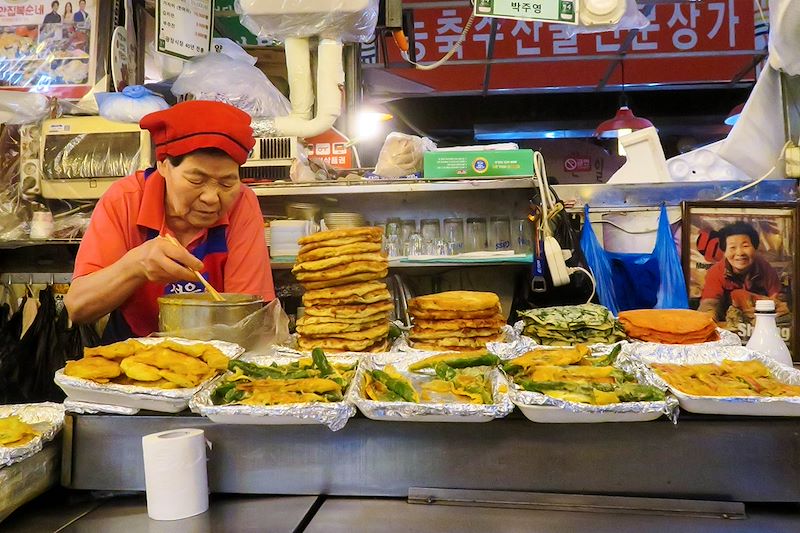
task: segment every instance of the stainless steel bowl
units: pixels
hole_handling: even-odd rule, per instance
[[[159,331],[168,333],[208,327],[216,324],[233,325],[261,308],[265,302],[261,297],[247,294],[227,293],[221,294],[226,300],[221,302],[215,301],[207,293],[188,293],[158,297],[159,313]]]

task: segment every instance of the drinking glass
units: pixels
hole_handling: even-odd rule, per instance
[[[393,235],[400,237],[401,231],[402,221],[398,218],[389,218],[386,223],[385,230],[385,235],[387,238]]]
[[[495,216],[490,218],[489,247],[490,250],[503,251],[512,249],[510,234],[510,225],[508,217],[499,216]]]
[[[466,222],[466,241],[465,245],[467,252],[483,251],[487,249],[487,226],[485,218],[468,218]]]
[[[417,227],[416,220],[403,220],[401,223],[401,228],[400,232],[401,238],[405,243],[413,233],[417,233]]]
[[[405,244],[404,249],[404,256],[418,256],[423,254],[423,247],[422,238],[420,234],[415,232],[410,235],[408,240]]]
[[[440,250],[437,244],[441,239],[440,230],[440,221],[437,219],[425,219],[420,222],[420,231],[423,243],[423,255],[439,255]]]
[[[464,248],[464,224],[462,218],[448,218],[444,220],[444,241],[446,249],[445,252],[448,255],[455,255],[462,252]]]
[[[511,234],[508,217],[492,217],[489,221],[489,250],[511,250]]]
[[[512,224],[512,242],[515,253],[522,254],[528,254],[532,253],[532,240],[533,224],[526,218],[522,218],[520,219],[515,219]]]
[[[401,220],[398,218],[389,218],[386,223],[384,238],[384,246],[386,252],[390,258],[399,257],[402,255],[403,251],[402,241],[400,236],[401,232]]]

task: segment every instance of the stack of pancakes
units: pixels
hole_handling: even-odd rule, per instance
[[[413,320],[413,326],[410,332],[410,338],[413,348],[432,351],[471,351],[484,348],[487,342],[501,340],[501,330],[506,321],[502,315],[498,296],[494,293],[465,291],[450,291],[413,298],[409,303],[409,312]]]
[[[388,259],[382,251],[382,229],[377,227],[344,229],[321,232],[301,238],[298,242],[301,246],[292,272],[306,290],[303,297],[304,315],[297,321],[298,345],[301,350],[311,350],[318,347],[330,352],[344,352],[382,351],[386,349],[390,313],[394,307],[391,295],[382,279],[388,274]]]
[[[619,312],[619,320],[630,338],[650,342],[666,344],[695,344],[720,340],[716,325],[712,317],[708,314],[692,310],[682,309],[663,310],[659,309],[645,309]]]

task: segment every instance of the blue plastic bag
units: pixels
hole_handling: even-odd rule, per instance
[[[606,252],[599,243],[589,221],[589,205],[584,208],[584,224],[581,235],[581,247],[587,263],[595,276],[597,285],[597,294],[601,304],[610,309],[615,315],[622,311],[633,309],[681,309],[688,308],[688,300],[685,281],[679,255],[673,241],[665,205],[662,203],[655,246],[651,254],[619,253]]]

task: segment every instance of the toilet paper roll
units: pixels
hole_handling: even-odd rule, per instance
[[[206,442],[203,430],[190,428],[165,431],[146,435],[142,439],[147,507],[149,517],[155,520],[178,520],[205,512],[208,508],[208,488],[206,458]]]

